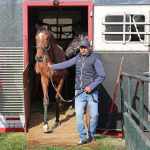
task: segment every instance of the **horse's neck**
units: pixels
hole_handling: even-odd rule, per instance
[[[48,53],[49,57],[49,62],[52,64],[56,62],[56,58],[55,60],[56,56],[53,46],[52,45],[49,51],[49,55]]]
[[[49,54],[50,63],[54,64],[52,63],[58,63],[64,61],[65,61],[65,56],[63,51],[60,47],[55,44],[52,44],[51,48],[52,48]]]
[[[48,53],[46,56],[47,62],[51,63],[49,64],[54,64],[54,60],[51,58],[54,58],[50,55]]]

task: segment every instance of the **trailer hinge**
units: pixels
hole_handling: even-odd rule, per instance
[[[92,18],[93,14],[93,11],[90,11],[90,15]]]

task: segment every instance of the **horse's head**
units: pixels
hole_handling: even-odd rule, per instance
[[[88,37],[87,33],[81,33],[83,34],[79,34],[75,35],[74,39],[73,40],[68,47],[65,52],[65,56],[68,58],[74,57],[74,56],[78,54],[76,53],[78,53],[80,49],[79,48],[79,44],[80,40],[84,39],[82,38],[87,38]]]
[[[51,34],[44,28],[39,28],[39,29],[36,34],[36,38],[35,36],[36,40],[36,47],[37,51],[36,54],[35,59],[39,62],[43,61],[44,54],[48,52],[50,48],[50,40],[51,36],[50,38]]]

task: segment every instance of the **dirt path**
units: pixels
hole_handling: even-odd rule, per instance
[[[60,115],[61,126],[58,127],[54,129],[52,133],[43,133],[42,126],[43,126],[42,122],[43,118],[43,114],[37,113],[33,114],[31,118],[31,128],[29,129],[27,141],[28,147],[43,146],[64,146],[75,146],[79,140],[79,138],[76,130],[75,121],[75,114],[73,109],[68,111],[64,114]],[[55,120],[55,118],[52,118],[54,119],[49,120],[49,125],[52,126],[52,125]],[[49,114],[52,115],[54,114]]]
[[[64,147],[69,146],[73,146],[71,147],[77,146],[77,142],[79,141],[79,137],[77,131],[76,132],[75,118],[75,114],[74,109],[70,109],[64,113],[61,113],[60,118],[61,124],[62,125],[56,128],[52,130],[54,131],[50,133],[43,133],[43,123],[42,125],[43,118],[43,114],[41,113],[34,113],[31,117],[31,126],[28,133],[27,140],[28,149],[37,147],[54,146],[62,146]],[[124,146],[124,142],[121,141],[121,139],[114,139],[113,144],[115,148],[116,146],[116,150],[122,150]],[[96,141],[96,142],[83,145],[84,147],[88,147],[95,148],[100,146],[101,144]],[[53,112],[49,112],[48,115],[52,117],[51,118],[49,121],[49,124],[51,127],[55,120],[55,116]]]

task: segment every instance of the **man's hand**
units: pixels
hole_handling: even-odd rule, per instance
[[[52,69],[52,65],[48,62],[47,65],[50,69]]]
[[[92,90],[88,85],[86,88],[85,86],[84,92],[86,93],[90,93]]]

